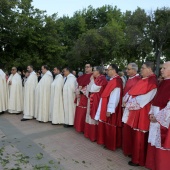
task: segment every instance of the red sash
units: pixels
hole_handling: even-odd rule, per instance
[[[132,87],[133,88],[129,91],[129,95],[134,96],[142,95],[145,94],[154,89],[158,87],[157,86],[156,76],[153,74],[147,78],[139,80],[136,84],[136,85]]]
[[[91,93],[90,96],[90,115],[93,120],[96,114],[100,99],[101,95],[107,84],[107,81],[104,75],[102,75],[100,76],[95,79],[95,83],[97,86],[101,86],[101,88],[99,92],[95,93]]]
[[[122,81],[120,77],[118,76],[109,81],[106,87],[101,96],[102,99],[101,108],[100,120],[105,121],[107,120],[106,114],[107,110],[107,106],[111,92],[117,87],[121,89],[122,92]],[[122,97],[121,95],[120,99],[121,101],[121,97]]]
[[[125,96],[128,91],[142,78],[138,75],[136,76],[132,77],[134,78],[129,78],[125,86],[123,96]]]

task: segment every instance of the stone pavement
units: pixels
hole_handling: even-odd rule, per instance
[[[75,131],[74,128],[65,128],[61,125],[52,125],[49,123],[40,123],[35,120],[21,122],[22,115],[14,115],[7,113],[0,115],[0,170],[145,170],[145,168],[139,167],[130,167],[127,163],[130,159],[122,154],[122,151],[119,149],[113,152],[105,149],[101,146],[89,141],[88,139],[84,138],[83,134],[80,134]]]

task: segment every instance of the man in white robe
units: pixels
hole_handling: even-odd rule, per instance
[[[23,97],[22,82],[21,77],[17,72],[17,68],[15,67],[13,67],[11,71],[12,74],[10,76],[7,82],[8,86],[8,112],[10,113],[14,113],[19,114],[22,110],[23,112]]]
[[[27,71],[30,73],[24,84],[24,105],[23,114],[24,114],[23,119],[20,120],[22,121],[26,121],[32,119],[33,119],[35,110],[35,89],[37,85],[38,81],[37,75],[36,74],[33,70],[33,65],[32,67],[31,65],[27,67]]]
[[[5,113],[3,112],[7,110],[7,87],[6,80],[6,76],[2,69],[0,67],[0,113]]]
[[[63,97],[63,90],[64,80],[62,75],[61,74],[61,69],[59,67],[55,67],[53,71],[53,72],[55,76],[55,78],[52,84],[51,85],[51,92],[50,109],[50,121],[52,121],[52,124],[63,124],[64,122],[64,114]]]
[[[72,73],[71,75],[71,70],[68,68],[64,68],[63,71],[65,77],[64,81],[63,94],[64,110],[65,118],[65,126],[63,127],[69,127],[71,125],[72,127],[74,123],[75,111],[76,106],[74,102],[75,100],[76,95],[75,93],[77,84],[76,79],[76,78]]]
[[[42,68],[43,77],[42,77],[37,86],[35,92],[35,118],[40,122],[47,122],[49,121],[49,117],[50,101],[51,85],[53,78],[52,74],[49,70],[47,65],[43,65]]]

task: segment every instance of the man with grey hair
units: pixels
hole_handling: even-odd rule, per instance
[[[107,81],[104,75],[104,68],[101,66],[97,66],[93,68],[93,77],[92,77],[90,82],[88,86],[87,84],[87,93],[88,101],[86,117],[85,125],[84,134],[85,137],[90,139],[92,141],[96,141],[97,139],[97,122],[98,121],[94,120],[96,114],[100,99],[101,95],[105,88],[107,84]]]
[[[128,99],[125,106],[126,106],[123,115],[122,121],[126,124],[132,128],[133,132],[131,139],[133,145],[131,145],[132,147],[132,152],[131,157],[133,158],[129,162],[128,164],[132,166],[145,166],[146,155],[147,149],[147,143],[149,128],[149,119],[148,115],[151,105],[152,100],[154,97],[156,93],[157,89],[157,80],[155,75],[154,74],[154,63],[150,62],[144,62],[141,68],[141,73],[142,79],[140,79],[128,92],[128,94],[124,97]],[[125,136],[126,140],[129,141],[129,137]]]
[[[135,70],[136,74],[138,70],[138,65],[135,63],[129,63],[128,66],[130,65],[133,70]]]
[[[80,71],[79,73],[78,71],[78,77],[82,76],[83,74],[84,73]]]
[[[140,74],[137,74],[138,69],[138,65],[135,63],[129,63],[126,70],[127,74],[129,77],[129,78],[125,86],[123,96],[123,108],[126,104],[128,99],[127,96],[128,91],[141,79],[139,75]],[[131,155],[132,153],[132,128],[126,124],[124,124],[123,129],[123,138],[122,145],[123,153],[126,155]],[[128,137],[128,141],[127,139]]]

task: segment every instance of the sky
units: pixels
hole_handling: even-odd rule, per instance
[[[128,10],[134,11],[137,7],[142,7],[140,8],[145,9],[146,12],[149,12],[151,10],[155,10],[156,8],[160,8],[166,6],[166,7],[170,7],[170,0],[33,0],[33,1],[32,5],[36,8],[43,10],[46,10],[48,15],[52,15],[54,13],[58,13],[58,16],[61,17],[64,15],[67,15],[71,17],[74,13],[76,11],[84,9],[82,8],[87,8],[90,4],[94,8],[100,7],[104,5],[108,5],[117,6],[122,12],[126,12],[124,11]]]

